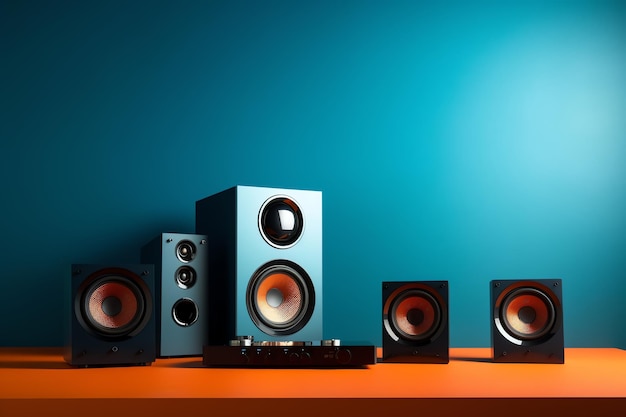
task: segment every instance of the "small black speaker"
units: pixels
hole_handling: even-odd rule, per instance
[[[564,343],[563,322],[562,283],[561,279],[538,279],[536,280],[495,280],[490,282],[492,355],[494,362],[539,363],[553,363],[560,364],[564,363]]]
[[[219,345],[225,344],[239,336],[251,336],[258,341],[315,341],[323,339],[322,328],[322,193],[317,191],[236,186],[196,202],[196,233],[209,235],[210,317],[210,344]]]
[[[74,264],[72,268],[72,273],[69,283],[67,310],[68,311],[64,358],[70,365],[81,366],[102,366],[147,365],[156,359],[155,336],[154,291],[154,270],[152,265],[100,265]]]
[[[383,362],[410,363],[449,363],[448,281],[414,281],[410,282],[382,282],[383,338]]]
[[[154,264],[155,269],[156,301],[157,357],[202,356],[202,347],[208,343],[208,299],[209,295],[208,274],[208,244],[206,235],[171,233],[162,233],[141,248],[141,263]]]

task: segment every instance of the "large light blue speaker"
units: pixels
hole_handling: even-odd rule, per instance
[[[142,247],[141,254],[142,262],[154,264],[156,279],[156,308],[157,316],[156,335],[157,357],[200,356],[204,345],[208,343],[208,297],[209,293],[208,280],[208,251],[207,236],[193,234],[163,233]]]
[[[241,186],[237,186],[196,202],[196,233],[207,234],[209,243],[211,295],[210,300],[210,344],[224,344],[238,336],[251,336],[258,341],[315,341],[323,339],[322,328],[322,192],[316,191]]]

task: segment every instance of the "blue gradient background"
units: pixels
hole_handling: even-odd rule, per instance
[[[63,281],[69,279],[69,264],[76,262],[137,262],[140,247],[161,232],[193,232],[194,201],[237,184],[323,190],[324,207],[324,336],[381,343],[381,280],[449,279],[451,346],[489,346],[488,281],[497,278],[563,278],[566,346],[626,346],[626,115],[626,7],[623,2],[587,1],[497,2],[340,1],[50,2],[0,0],[0,161],[2,196],[0,223],[0,345],[62,345]]]

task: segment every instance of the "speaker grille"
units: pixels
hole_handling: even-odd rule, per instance
[[[506,293],[496,305],[496,313],[495,318],[499,321],[501,329],[514,338],[525,341],[530,341],[539,340],[546,336],[553,328],[556,321],[556,308],[550,296],[546,292],[534,287],[520,287]]]
[[[297,203],[289,197],[285,196],[274,196],[266,201],[260,209],[258,222],[261,234],[268,244],[278,248],[288,248],[294,245],[301,237],[304,227],[304,218],[301,210]]]
[[[132,336],[141,330],[149,318],[151,304],[149,291],[139,278],[129,271],[123,270],[102,270],[94,274],[83,282],[76,296],[76,314],[84,328],[98,335],[108,337],[115,337]]]
[[[247,291],[247,305],[250,316],[257,327],[264,332],[270,335],[286,335],[294,333],[303,328],[309,320],[315,307],[315,294],[312,282],[306,271],[293,262],[285,260],[277,260],[265,264],[254,273],[250,280]]]

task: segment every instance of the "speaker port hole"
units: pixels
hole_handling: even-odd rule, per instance
[[[172,309],[172,315],[175,322],[179,325],[185,327],[189,326],[196,322],[198,318],[199,314],[198,309],[196,303],[192,300],[188,298],[184,298],[178,300],[174,305]]]

